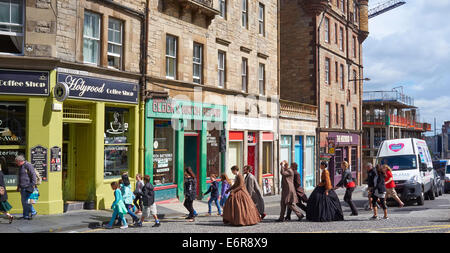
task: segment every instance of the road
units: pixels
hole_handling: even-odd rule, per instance
[[[144,227],[138,228],[130,226],[124,230],[117,228],[111,230],[99,229],[82,229],[71,232],[88,233],[450,233],[450,194],[445,194],[433,200],[427,200],[423,206],[418,206],[415,204],[406,205],[402,209],[395,206],[390,206],[388,210],[388,215],[390,219],[370,220],[373,212],[364,210],[364,206],[366,202],[361,193],[355,193],[353,197],[359,212],[359,216],[349,216],[350,212],[350,208],[341,201],[345,217],[345,221],[321,223],[303,220],[298,222],[293,212],[292,217],[292,221],[279,223],[274,221],[279,217],[280,206],[276,203],[271,203],[266,205],[266,209],[267,217],[260,223],[254,226],[242,227],[236,227],[224,225],[220,216],[209,216],[201,215],[196,218],[195,222],[186,222],[183,217],[163,219],[160,227],[156,228],[150,227],[154,224],[152,220],[144,223]],[[378,216],[382,218],[382,209]],[[339,196],[342,201],[343,196]]]

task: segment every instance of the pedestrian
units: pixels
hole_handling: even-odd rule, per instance
[[[282,191],[280,205],[281,205],[280,218],[276,221],[281,222],[286,221],[284,216],[286,211],[286,207],[289,207],[297,216],[299,221],[303,219],[304,217],[299,208],[295,205],[298,201],[297,194],[295,190],[293,181],[294,173],[288,165],[287,161],[284,161],[280,164],[281,168],[281,176],[282,174],[281,187]]]
[[[192,170],[191,167],[186,167],[184,174],[185,176],[184,188],[185,198],[184,205],[189,212],[189,214],[186,219],[190,222],[196,221],[195,220],[193,202],[195,199],[197,194],[196,189],[196,180],[195,175]]]
[[[3,175],[1,164],[0,165],[0,212],[3,212],[8,218],[10,224],[11,224],[14,218],[9,212],[12,208],[12,207],[8,201],[7,202],[8,198],[6,187],[4,180],[4,173]]]
[[[228,199],[229,195],[229,193],[227,193],[227,191],[231,186],[231,181],[226,174],[227,173],[223,173],[221,176],[221,183],[222,181],[221,190],[221,194],[220,205],[222,209],[223,209],[227,199]]]
[[[296,203],[297,206],[306,213],[307,209],[306,204],[308,200],[307,196],[304,191],[303,187],[301,187],[301,182],[302,182],[300,173],[297,171],[299,166],[295,162],[291,164],[291,167],[294,173],[294,181],[293,181],[297,196],[298,200],[298,203]],[[291,220],[291,218],[290,218],[292,210],[288,207],[287,209],[287,213],[285,219],[286,220]]]
[[[36,187],[37,178],[36,175],[35,170],[32,164],[26,161],[23,155],[18,155],[15,159],[15,163],[19,168],[18,185],[17,190],[21,195],[21,201],[23,209],[23,219],[30,220],[38,214],[31,203],[29,203],[29,199],[31,195]]]
[[[357,216],[358,212],[352,200],[352,194],[355,189],[356,186],[352,176],[351,169],[350,171],[348,162],[345,161],[341,163],[342,175],[341,179],[334,189],[336,189],[340,187],[345,187],[346,191],[344,196],[344,200],[350,207],[352,212],[350,216]]]
[[[131,190],[131,186],[129,178],[127,173],[126,172],[122,174],[122,184],[120,184],[121,191],[123,198],[124,203],[128,211],[127,213],[131,216],[133,221],[135,225],[139,222],[139,219],[133,211],[133,194]]]
[[[405,205],[404,204],[399,197],[396,192],[395,187],[396,187],[395,183],[393,179],[392,169],[386,164],[384,165],[383,166],[383,171],[385,172],[386,178],[385,176],[386,195],[386,199],[390,197],[394,198],[399,205],[399,208],[401,208]]]
[[[243,171],[245,178],[245,184],[246,188],[257,208],[262,220],[266,215],[264,211],[265,210],[265,206],[262,192],[257,180],[253,174],[252,175],[253,168],[251,165],[248,165],[244,166]]]
[[[374,185],[372,199],[372,205],[374,213],[374,215],[370,218],[375,220],[378,219],[377,212],[377,201],[379,200],[380,205],[383,209],[384,213],[384,219],[388,219],[387,212],[387,208],[385,200],[386,193],[385,178],[385,172],[383,171],[383,167],[379,166],[377,166],[377,175],[374,179]]]
[[[122,224],[123,225],[119,228],[123,229],[128,228],[128,226],[126,220],[124,216],[128,211],[124,203],[123,198],[118,182],[113,182],[111,183],[111,187],[114,192],[115,199],[113,203],[112,204],[111,209],[113,210],[113,214],[111,219],[109,223],[104,227],[108,229],[113,229],[113,224],[118,216],[120,220]]]
[[[142,179],[142,178],[141,174],[137,174],[136,177],[136,184],[134,193],[135,197],[133,201],[134,206],[138,207],[137,208],[137,210],[136,214],[141,214],[143,209],[142,191],[143,185],[144,187],[144,182]]]
[[[158,227],[160,226],[160,222],[157,216],[157,209],[156,204],[154,200],[154,187],[150,181],[150,176],[145,174],[144,179],[144,185],[142,188],[142,196],[143,206],[141,219],[137,226],[142,227],[142,223],[144,222],[146,218],[150,217],[150,213],[152,215],[155,220],[155,224],[151,227]]]
[[[210,177],[212,181],[210,186],[207,192],[204,193],[204,195],[211,193],[208,203],[208,216],[211,216],[212,210],[212,202],[214,202],[218,210],[218,215],[221,216],[221,209],[219,203],[219,194],[218,183],[216,180],[216,176],[215,174],[211,174]]]
[[[308,200],[307,205],[307,219],[311,221],[325,222],[332,221],[340,221],[344,220],[341,205],[339,199],[332,186],[326,161],[322,161],[320,165],[321,173],[321,181],[311,194]]]
[[[245,182],[243,176],[239,172],[239,167],[233,166],[230,171],[235,175],[235,182],[226,192],[231,192],[224,206],[223,215],[223,220],[224,224],[229,224],[237,226],[243,226],[254,225],[260,222],[261,218],[259,213],[245,186]]]

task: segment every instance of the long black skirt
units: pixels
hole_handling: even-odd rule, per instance
[[[328,190],[328,197],[325,193],[325,187],[321,186],[317,186],[311,194],[308,200],[307,205],[307,209],[306,216],[307,220],[312,221],[323,222],[336,221],[340,221],[344,220],[341,205],[338,197],[334,190]]]

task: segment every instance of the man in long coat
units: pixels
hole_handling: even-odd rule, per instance
[[[308,198],[307,197],[304,191],[303,187],[301,187],[301,176],[299,172],[297,170],[298,166],[295,162],[291,164],[291,167],[294,173],[294,179],[293,181],[297,196],[298,200],[298,202],[296,205],[306,213],[307,208],[305,204],[303,203],[307,203]],[[290,220],[290,218],[292,210],[289,208],[287,208],[287,213],[285,218],[286,220]]]
[[[299,220],[303,219],[304,217],[299,208],[295,205],[298,201],[297,195],[294,186],[293,181],[294,173],[292,169],[288,167],[286,160],[281,163],[281,171],[282,179],[281,183],[282,187],[281,201],[280,205],[281,205],[280,217],[277,221],[281,222],[284,221],[284,215],[286,211],[286,206],[293,210],[298,217]]]
[[[254,175],[251,173],[253,169],[251,165],[248,165],[244,166],[243,170],[245,177],[245,185],[249,194],[251,197],[256,206],[261,217],[262,220],[266,215],[264,212],[265,206],[262,192]]]

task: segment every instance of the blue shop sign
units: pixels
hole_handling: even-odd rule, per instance
[[[99,78],[65,73],[58,73],[57,78],[57,82],[64,83],[69,87],[69,98],[106,101],[138,104],[138,84]]]
[[[23,95],[34,95],[49,96],[49,71],[40,71],[18,70],[0,69],[0,94]]]

